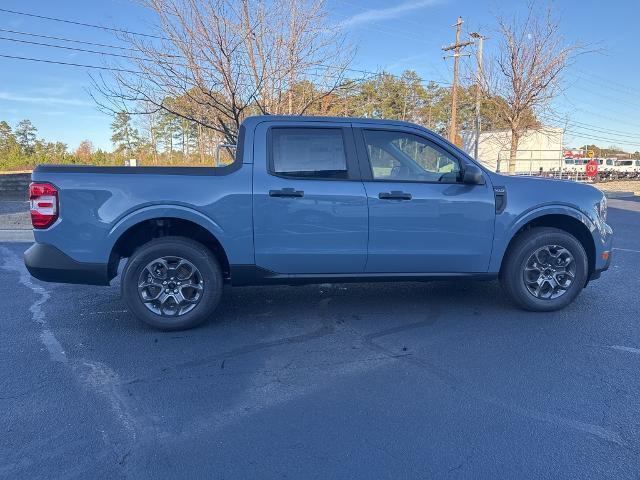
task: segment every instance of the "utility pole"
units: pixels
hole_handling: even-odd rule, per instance
[[[469,34],[472,38],[477,39],[476,57],[477,59],[477,76],[476,95],[475,118],[475,135],[474,158],[478,160],[479,145],[481,126],[481,85],[484,77],[483,70],[483,42],[487,38],[476,32]]]
[[[447,58],[453,57],[454,61],[453,80],[451,98],[451,115],[449,133],[449,141],[455,144],[457,133],[457,90],[459,71],[459,58],[462,56],[470,56],[467,54],[462,54],[461,49],[474,43],[470,41],[460,43],[461,27],[463,23],[462,17],[458,17],[457,23],[452,26],[456,28],[456,39],[454,44],[442,48],[443,51],[454,51],[453,55],[442,57]]]

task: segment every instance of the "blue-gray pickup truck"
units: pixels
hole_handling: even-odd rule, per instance
[[[460,149],[423,127],[399,121],[339,118],[258,116],[245,119],[239,131],[234,163],[216,168],[144,167],[40,166],[34,170],[30,189],[31,211],[36,243],[25,252],[25,263],[31,275],[43,281],[108,285],[117,274],[121,259],[129,259],[121,273],[122,294],[130,310],[143,321],[162,329],[190,328],[210,318],[220,299],[224,284],[247,285],[383,281],[416,281],[459,278],[500,279],[506,293],[520,307],[535,311],[557,310],[572,302],[584,287],[610,266],[612,231],[606,222],[607,200],[597,188],[574,182],[500,175],[487,170]]]

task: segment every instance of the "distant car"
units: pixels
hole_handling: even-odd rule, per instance
[[[636,170],[633,160],[615,160],[615,166],[616,170],[625,176],[631,176]]]
[[[30,190],[32,220],[36,243],[25,252],[25,264],[33,276],[46,281],[108,285],[118,272],[120,259],[129,258],[121,276],[122,294],[132,313],[161,330],[193,327],[211,317],[226,284],[237,285],[297,284],[335,282],[454,280],[465,278],[500,279],[509,297],[522,308],[535,311],[553,311],[570,304],[587,284],[610,266],[612,231],[606,222],[607,202],[602,192],[586,184],[535,177],[504,176],[488,171],[465,153],[435,133],[414,124],[396,121],[338,118],[260,116],[246,119],[240,129],[235,162],[220,168],[40,166],[34,170]]]
[[[563,158],[562,163],[562,171],[570,173],[581,173],[585,172],[586,165],[590,159],[587,158]]]

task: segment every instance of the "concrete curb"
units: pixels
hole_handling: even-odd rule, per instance
[[[33,230],[0,230],[0,242],[13,243],[32,243],[36,240],[34,240]]]

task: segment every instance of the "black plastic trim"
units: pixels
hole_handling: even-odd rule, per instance
[[[494,280],[498,277],[496,273],[370,273],[342,274],[329,273],[293,274],[279,274],[255,265],[231,265],[231,285],[236,286],[287,285],[302,285],[326,283],[355,283],[378,282],[414,282],[440,280],[464,279],[485,280]]]
[[[589,281],[595,280],[599,278],[603,272],[609,269],[611,263],[612,253],[613,252],[609,252],[609,255],[607,260],[605,264],[602,268],[597,269],[593,271],[589,278]]]
[[[505,186],[493,186],[495,201],[495,213],[499,215],[499,214],[503,213],[506,208],[507,204],[507,191]]]
[[[36,243],[24,252],[24,257],[25,265],[32,276],[40,280],[48,282],[78,284],[101,285],[109,285],[108,266],[107,264],[77,262],[54,246],[46,244]]]

